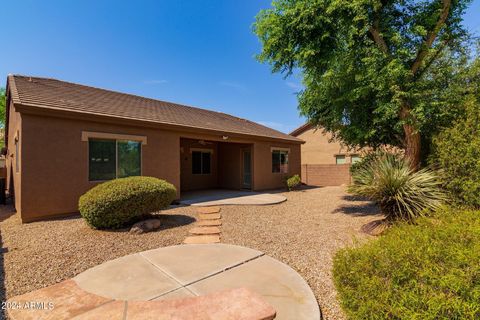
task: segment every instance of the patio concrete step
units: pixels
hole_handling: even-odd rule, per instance
[[[219,234],[221,233],[220,229],[218,227],[214,226],[199,226],[201,227],[196,227],[190,230],[189,231],[190,234],[204,235]]]
[[[219,213],[204,214],[200,213],[199,215],[199,219],[202,220],[216,220],[221,219],[221,214]]]
[[[204,244],[219,243],[220,241],[220,237],[217,233],[217,235],[201,235],[191,236],[187,237],[184,241],[185,244]]]
[[[197,227],[198,226],[221,226],[222,224],[221,220],[200,220],[196,222]]]
[[[219,213],[221,210],[221,208],[217,206],[211,206],[209,207],[201,207],[197,208],[197,212],[199,213],[208,214],[215,213]]]

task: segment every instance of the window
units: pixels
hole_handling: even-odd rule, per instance
[[[288,173],[288,151],[278,150],[273,150],[272,153],[272,173]]]
[[[141,143],[134,141],[122,141],[102,139],[89,139],[89,180],[94,181],[109,180],[124,177],[141,175]]]
[[[18,139],[15,139],[15,171],[17,174],[20,170],[19,157],[19,143]]]
[[[338,155],[334,156],[336,157],[336,163],[337,165],[344,164],[346,163],[346,159],[345,155]]]
[[[211,152],[197,151],[192,151],[192,174],[210,174],[211,172]]]
[[[351,163],[353,164],[360,161],[361,159],[362,158],[358,155],[351,155]]]

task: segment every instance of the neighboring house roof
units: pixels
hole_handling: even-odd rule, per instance
[[[302,133],[314,127],[313,126],[313,125],[307,122],[294,130],[288,134],[295,137],[296,137]]]
[[[302,143],[302,140],[248,120],[236,117],[223,113],[137,96],[53,79],[15,75],[9,75],[7,84],[11,92],[11,98],[15,104],[54,110],[77,112],[94,115],[136,120],[192,128],[198,128],[220,132],[240,134],[285,140],[292,142]]]

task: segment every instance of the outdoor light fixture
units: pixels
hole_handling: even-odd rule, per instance
[[[229,138],[229,136],[222,136],[223,141],[224,140],[228,140]]]

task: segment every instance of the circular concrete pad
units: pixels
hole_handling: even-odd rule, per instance
[[[198,296],[227,289],[245,287],[259,294],[278,311],[276,319],[320,319],[320,311],[316,300],[310,288],[300,275],[288,266],[256,250],[239,246],[224,244],[200,244],[198,245],[184,245],[160,248],[112,260],[81,273],[74,279],[83,290],[102,296],[119,300],[154,300]]]

